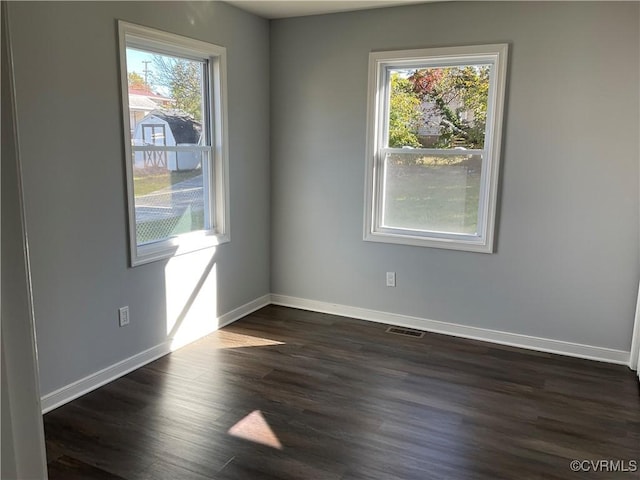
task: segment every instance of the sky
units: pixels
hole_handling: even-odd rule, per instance
[[[144,75],[145,65],[142,61],[152,61],[147,64],[147,68],[150,73],[156,73],[152,60],[153,56],[151,53],[133,49],[131,48],[127,48],[127,65],[128,73],[134,72],[138,74],[144,79]]]

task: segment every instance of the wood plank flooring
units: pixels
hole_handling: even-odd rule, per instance
[[[640,463],[640,397],[637,379],[628,368],[426,333],[422,339],[386,334],[384,325],[270,305],[210,336],[139,369],[44,416],[50,479],[148,480],[259,479],[350,480],[640,478],[638,472],[571,472],[570,460],[621,460],[617,467],[630,470],[632,460]]]

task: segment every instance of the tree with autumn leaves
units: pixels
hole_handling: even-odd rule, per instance
[[[139,74],[135,72],[128,72],[128,84],[130,88],[139,89],[145,89],[149,88],[143,77]]]
[[[421,147],[417,134],[422,117],[422,114],[420,109],[421,101],[420,97],[414,92],[414,84],[408,79],[394,73],[391,77],[391,91],[389,109],[389,147]]]
[[[155,55],[153,58],[153,63],[155,70],[153,77],[153,81],[159,85],[168,88],[170,96],[174,101],[175,108],[190,114],[197,122],[202,122],[202,101],[203,97],[202,76],[202,66],[199,62],[178,58],[161,55]]]
[[[408,74],[392,73],[389,114],[389,147],[423,147],[418,134],[420,126],[427,121],[437,120],[439,135],[433,148],[453,148],[458,145],[468,148],[483,148],[489,85],[489,66],[475,66],[445,67],[417,69]]]
[[[173,107],[192,116],[197,122],[202,122],[202,71],[201,64],[193,61],[160,55],[154,55],[153,59],[154,69],[151,73],[150,83],[155,87],[164,87],[173,101]],[[128,83],[131,88],[152,91],[152,86],[148,84],[142,76],[135,72],[129,72],[128,77]]]

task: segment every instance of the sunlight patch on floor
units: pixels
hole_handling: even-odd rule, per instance
[[[282,450],[282,445],[276,435],[268,424],[260,410],[255,410],[242,419],[229,429],[228,433],[233,436],[277,449]]]
[[[231,332],[229,331],[221,330],[214,334],[214,347],[220,349],[227,349],[249,347],[255,347],[281,345],[286,344],[284,342],[248,335]]]

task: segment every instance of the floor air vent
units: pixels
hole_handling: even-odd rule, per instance
[[[388,333],[418,338],[422,338],[424,336],[424,332],[417,330],[398,327],[390,327],[385,331]]]

